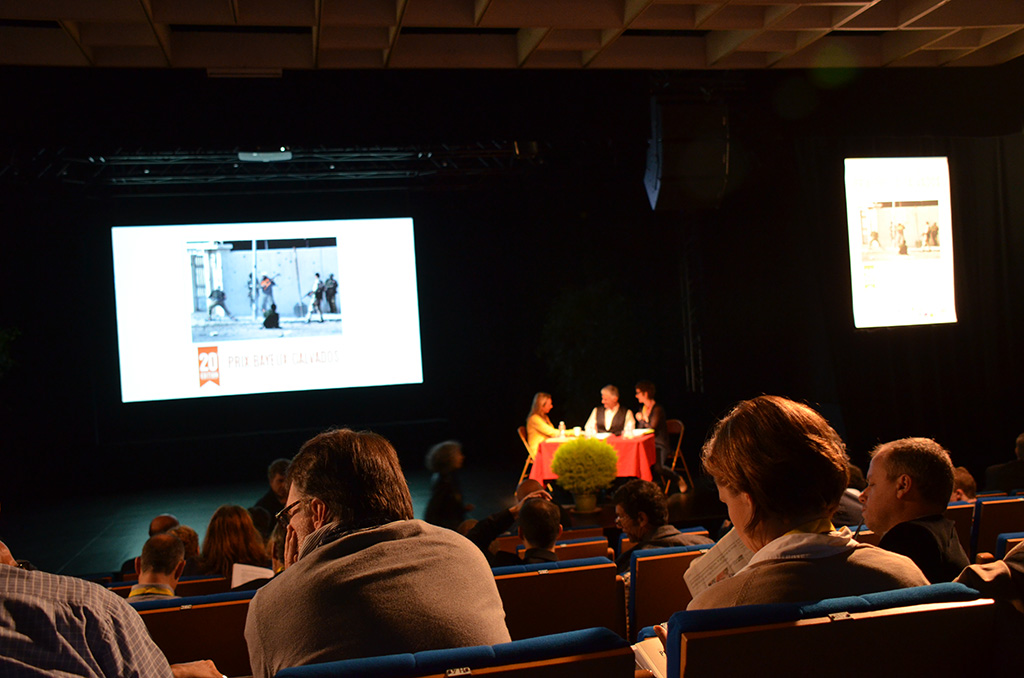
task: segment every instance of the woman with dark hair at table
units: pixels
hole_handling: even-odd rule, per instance
[[[667,420],[663,408],[655,402],[654,398],[656,390],[652,382],[644,380],[637,383],[635,389],[635,395],[642,408],[635,414],[636,428],[648,428],[653,429],[655,438],[655,446],[657,454],[655,463],[651,467],[651,472],[655,479],[660,477],[663,482],[668,481],[681,492],[685,493],[689,489],[684,478],[672,470],[666,463],[669,452],[669,440],[667,428]]]
[[[527,444],[529,448],[531,459],[536,457],[539,445],[546,439],[557,435],[558,431],[552,424],[547,414],[553,407],[552,398],[550,394],[542,392],[537,392],[534,397],[526,422]]]
[[[847,527],[835,529],[830,520],[849,481],[848,460],[842,440],[822,416],[809,407],[777,396],[761,396],[738,404],[716,427],[701,453],[705,470],[713,478],[739,538],[754,554],[748,563],[732,577],[719,582],[696,595],[687,609],[702,609],[754,604],[813,601],[925,585],[930,583],[912,559],[855,541]]]

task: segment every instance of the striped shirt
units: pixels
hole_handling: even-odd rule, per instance
[[[171,678],[170,667],[161,650],[153,643],[140,616],[123,598],[99,585],[75,578],[0,565],[0,661],[0,674],[6,678],[51,676]]]

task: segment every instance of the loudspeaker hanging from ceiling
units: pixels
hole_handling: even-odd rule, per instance
[[[652,133],[649,142],[644,182],[652,209],[659,211],[718,208],[728,183],[730,146],[728,110],[724,102],[699,102],[671,100],[654,97],[651,102]]]

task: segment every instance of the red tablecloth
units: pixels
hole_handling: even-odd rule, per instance
[[[657,458],[653,434],[647,434],[641,437],[627,438],[612,435],[605,440],[618,451],[618,465],[617,476],[622,477],[638,477],[644,480],[652,481],[651,467]],[[529,477],[540,482],[554,479],[558,477],[550,468],[555,452],[561,444],[568,441],[559,439],[550,439],[541,443]]]

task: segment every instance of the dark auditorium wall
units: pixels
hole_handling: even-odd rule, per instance
[[[298,147],[534,140],[544,144],[545,164],[513,175],[483,179],[447,191],[423,186],[358,194],[312,188],[306,193],[113,198],[24,176],[1,176],[5,295],[0,327],[17,329],[12,366],[1,378],[4,473],[0,496],[34,497],[41,483],[57,491],[109,491],[133,477],[131,469],[173,459],[152,484],[212,483],[228,474],[259,475],[267,460],[294,452],[307,436],[330,425],[371,426],[394,439],[406,465],[420,465],[427,446],[448,436],[463,439],[471,462],[515,475],[521,451],[514,434],[536,389],[554,393],[553,419],[581,425],[604,383],[617,383],[632,407],[632,383],[646,377],[659,384],[659,400],[687,424],[686,449],[694,457],[710,425],[733,401],[761,393],[778,393],[817,404],[843,433],[857,462],[876,441],[904,435],[934,435],[975,473],[1009,454],[1021,422],[1022,279],[1010,263],[1023,256],[1021,207],[1008,181],[1024,178],[1018,142],[1024,109],[1024,59],[995,69],[808,73],[292,72],[277,80],[211,80],[195,72],[0,69],[1,91],[19,95],[0,112],[2,162],[40,148],[83,151],[221,149],[283,143]],[[416,219],[424,385],[123,405],[119,402],[108,228],[110,224],[364,216],[410,214]],[[853,332],[839,163],[848,150],[906,153],[928,148],[950,153],[958,218],[958,326]],[[717,211],[652,213],[642,184],[651,92],[692,97],[708,92],[727,102],[732,133],[732,173],[727,196]],[[692,365],[700,365],[701,388],[693,390]],[[699,351],[682,340],[690,332],[699,338]]]

